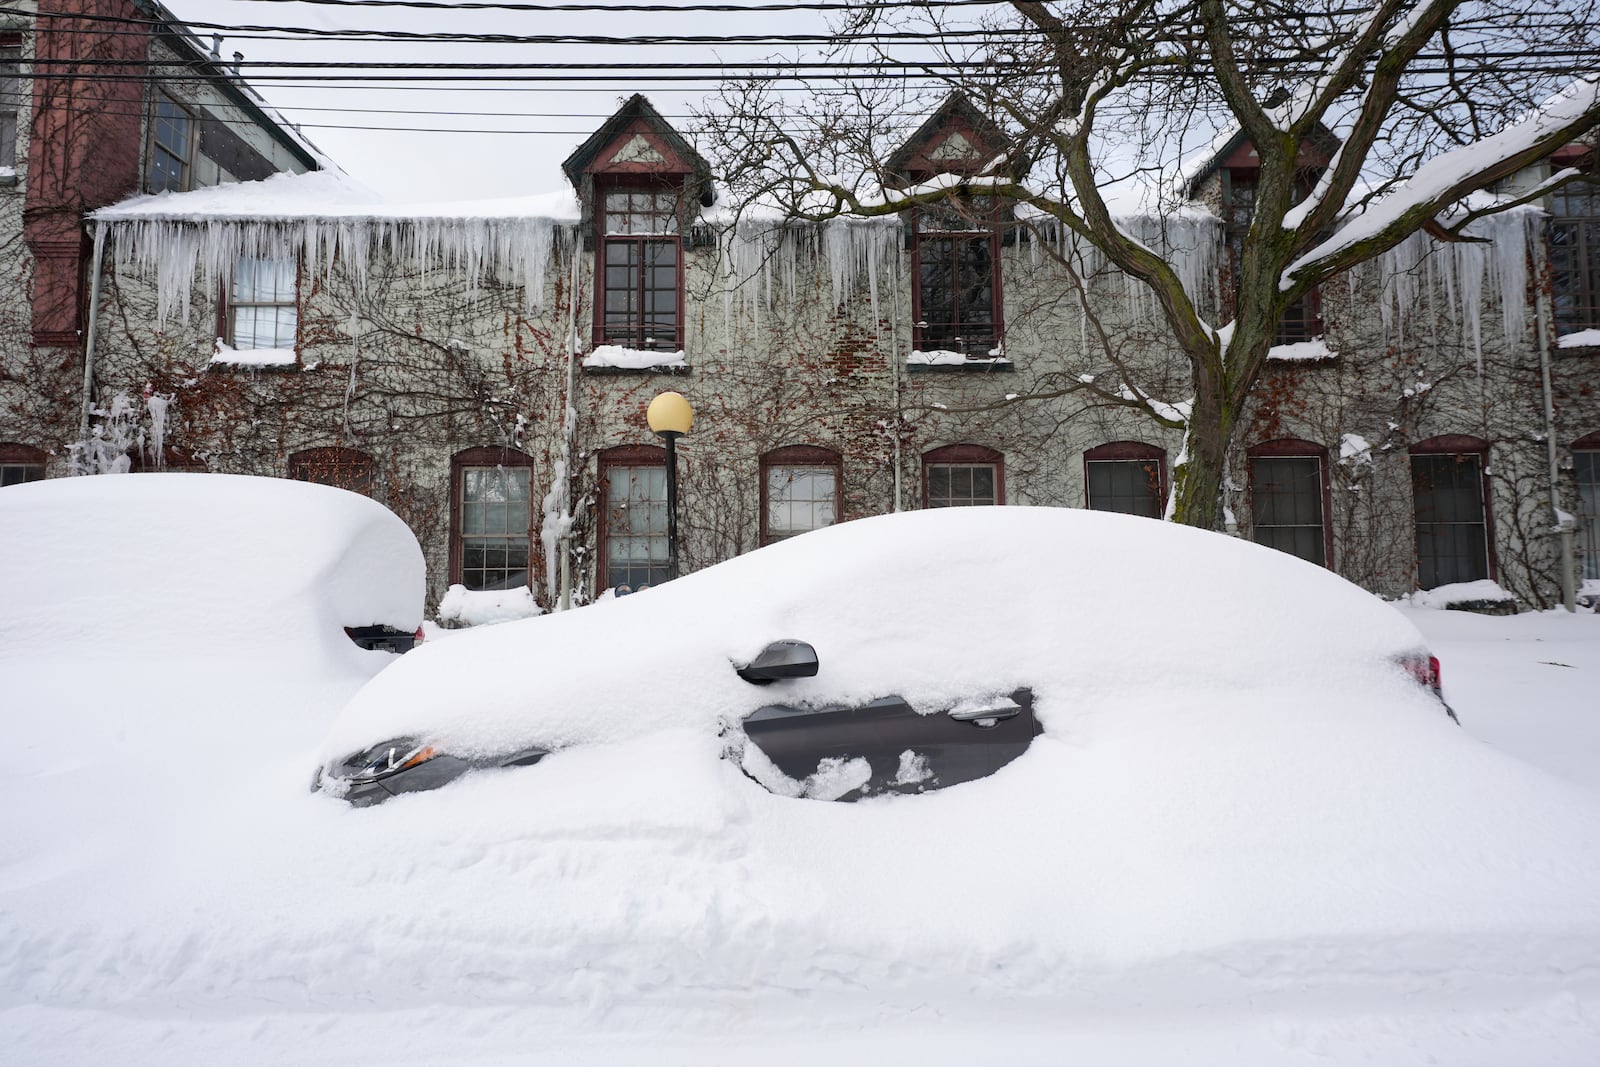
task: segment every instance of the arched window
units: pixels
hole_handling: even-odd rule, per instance
[[[292,454],[288,459],[289,478],[338,487],[369,496],[373,493],[376,465],[374,458],[365,452],[353,448],[338,446],[330,446],[303,450]]]
[[[1104,444],[1088,450],[1084,455],[1087,501],[1089,509],[1160,518],[1163,510],[1165,479],[1165,451],[1157,447],[1139,442],[1119,441]]]
[[[1421,589],[1494,577],[1486,472],[1489,442],[1472,436],[1452,434],[1431,438],[1410,446],[1411,459],[1418,584]]]
[[[611,448],[600,455],[602,505],[599,523],[600,560],[597,587],[603,589],[626,586],[633,590],[667,580],[668,536],[665,449],[650,444]]]
[[[1327,473],[1327,450],[1313,442],[1295,439],[1280,439],[1258,444],[1248,449],[1252,539],[1323,567],[1328,565],[1331,555],[1331,534],[1327,519],[1329,507],[1329,483]]]
[[[761,508],[762,515],[761,542],[767,544],[839,522],[841,511],[841,458],[837,452],[814,446],[798,445],[775,449],[761,458]]]
[[[0,444],[0,487],[40,480],[44,478],[48,454],[40,449],[17,443]]]
[[[508,589],[528,585],[534,523],[533,514],[532,457],[509,448],[478,447],[459,452],[451,460],[451,580],[473,590]]]
[[[1000,505],[1004,503],[1004,457],[999,451],[975,444],[954,444],[930,450],[923,455],[923,507]]]

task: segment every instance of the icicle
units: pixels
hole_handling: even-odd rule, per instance
[[[160,394],[151,392],[145,396],[145,404],[150,424],[149,445],[154,467],[158,470],[165,466],[165,443],[167,432],[169,410],[175,394]]]

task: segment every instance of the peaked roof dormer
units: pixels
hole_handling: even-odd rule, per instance
[[[710,166],[695,150],[660,114],[642,94],[635,94],[564,161],[563,172],[582,195],[586,178],[598,174],[629,174],[685,177],[704,183],[710,179]]]
[[[1231,133],[1218,137],[1207,155],[1199,159],[1183,176],[1184,196],[1191,200],[1196,198],[1205,182],[1220,171],[1245,171],[1258,170],[1260,166],[1258,153],[1242,128],[1235,127]],[[1337,136],[1320,124],[1300,143],[1300,171],[1326,169],[1341,144]]]
[[[963,93],[951,92],[929,118],[884,162],[888,179],[901,184],[914,184],[940,174],[975,174],[1011,146],[1010,140],[1001,128],[975,107]],[[1014,169],[1023,168],[1019,160]]]

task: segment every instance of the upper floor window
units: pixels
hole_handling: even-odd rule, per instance
[[[474,448],[455,455],[452,462],[452,525],[451,564],[452,580],[471,590],[509,589],[528,585],[532,542],[532,458],[510,449]]]
[[[20,444],[0,444],[0,487],[41,480],[44,478],[47,455],[43,450]]]
[[[14,167],[16,163],[16,152],[19,116],[21,109],[20,46],[0,37],[0,167]]]
[[[1227,244],[1232,296],[1237,307],[1245,242],[1256,211],[1258,190],[1258,174],[1248,170],[1228,170],[1224,188],[1226,198],[1225,237]],[[1291,304],[1282,313],[1277,325],[1275,343],[1281,345],[1307,341],[1322,335],[1320,296],[1317,290],[1312,290]],[[1294,200],[1298,203],[1309,191],[1309,181],[1297,182]]]
[[[602,477],[605,506],[601,516],[602,570],[599,579],[600,588],[628,587],[633,590],[667,580],[668,538],[665,451],[652,445],[613,449],[602,456]]]
[[[240,350],[295,349],[297,329],[297,262],[292,258],[275,259],[241,257],[236,263],[226,298],[226,337],[229,345]]]
[[[151,131],[146,186],[148,192],[183,191],[189,188],[195,136],[194,122],[188,111],[165,95],[157,92],[151,118]]]
[[[792,446],[768,453],[762,460],[763,475],[762,486],[763,543],[770,543],[837,523],[840,512],[840,456],[826,449],[808,446]]]
[[[376,463],[372,456],[359,450],[346,447],[331,446],[304,450],[293,454],[289,458],[288,469],[290,478],[332,486],[371,496],[373,491]]]
[[[1085,466],[1088,507],[1092,509],[1161,518],[1164,500],[1163,485],[1165,453],[1157,447],[1135,442],[1114,442],[1091,449],[1085,453]]]
[[[1568,183],[1552,193],[1552,215],[1549,226],[1549,240],[1554,316],[1557,334],[1600,328],[1600,181],[1584,179]]]
[[[1328,489],[1323,449],[1311,442],[1285,440],[1266,443],[1251,450],[1249,464],[1253,539],[1258,543],[1278,549],[1320,566],[1327,565],[1329,533],[1325,519]]]
[[[601,230],[601,309],[597,325],[598,343],[640,350],[676,351],[682,348],[681,309],[681,242],[679,234],[679,192],[674,186],[657,183],[646,185],[620,185],[602,189],[602,210],[597,213]]]
[[[1418,586],[1424,590],[1443,585],[1492,578],[1485,473],[1487,442],[1460,435],[1447,435],[1413,445],[1411,458]]]
[[[995,450],[976,445],[951,445],[931,450],[923,455],[924,507],[999,505],[1004,503],[1003,456]]]
[[[1000,344],[1000,298],[999,239],[992,207],[982,206],[976,218],[956,211],[919,210],[914,217],[913,261],[915,333],[914,342],[918,351],[950,351],[986,357]]]

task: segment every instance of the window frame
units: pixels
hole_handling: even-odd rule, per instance
[[[1283,438],[1259,443],[1247,450],[1247,477],[1250,496],[1250,532],[1253,543],[1262,544],[1255,535],[1260,528],[1256,496],[1258,483],[1257,462],[1290,459],[1316,459],[1317,467],[1320,542],[1323,560],[1315,561],[1272,545],[1264,545],[1327,569],[1334,569],[1334,550],[1331,517],[1332,500],[1329,452],[1327,448],[1305,439]],[[1304,528],[1300,526],[1284,527],[1280,524],[1271,528]]]
[[[240,300],[235,293],[242,263],[249,261],[270,264],[287,264],[291,262],[290,257],[241,257],[234,264],[222,286],[218,304],[219,317],[218,336],[230,347],[238,351],[281,351],[298,353],[300,345],[299,337],[300,317],[299,313],[301,270],[298,256],[292,257],[293,277],[291,300]],[[257,345],[243,347],[238,344],[237,327],[237,312],[243,308],[288,308],[292,313],[294,327],[292,341],[288,346],[271,345],[264,349]]]
[[[959,443],[938,447],[924,452],[921,458],[921,480],[922,484],[921,505],[924,509],[935,507],[964,505],[937,505],[930,503],[930,472],[933,467],[967,467],[990,466],[994,473],[994,500],[992,505],[970,505],[975,506],[1003,506],[1005,502],[1004,453],[988,447],[971,443]]]
[[[593,334],[595,346],[616,345],[638,351],[658,351],[666,353],[684,350],[684,249],[682,217],[684,192],[679,175],[654,176],[625,175],[597,175],[595,181],[595,288]],[[613,194],[642,192],[670,196],[674,203],[672,233],[608,233],[608,198]],[[668,246],[673,249],[675,294],[672,339],[666,347],[657,347],[650,335],[644,308],[646,294],[660,291],[646,286],[651,267],[646,263],[647,251],[654,246]],[[632,247],[636,252],[637,262],[626,266],[636,273],[636,283],[628,288],[637,302],[636,317],[630,325],[620,326],[608,323],[608,294],[613,291],[608,285],[608,252],[613,247]]]
[[[0,33],[0,167],[15,168],[18,164],[17,151],[20,140],[23,105],[21,68],[22,62],[22,37],[16,33]],[[7,82],[11,85],[10,91],[15,103],[9,106],[4,103]],[[10,74],[5,72],[9,66]]]
[[[610,503],[610,488],[613,471],[621,469],[655,469],[666,470],[666,451],[663,447],[645,444],[616,446],[601,452],[599,458],[598,500],[597,515],[596,592],[617,588],[620,583],[612,580],[609,545],[611,534]],[[665,572],[666,562],[664,557],[660,568]]]
[[[1164,512],[1168,483],[1166,451],[1156,446],[1139,442],[1123,440],[1106,443],[1086,450],[1083,456],[1085,507],[1090,510],[1145,516],[1140,513],[1111,508],[1095,508],[1090,464],[1128,463],[1155,464],[1155,482],[1152,495],[1156,506],[1154,518],[1161,518]]]
[[[765,545],[826,527],[816,526],[775,536],[771,528],[770,501],[770,471],[779,468],[828,468],[833,476],[833,499],[834,517],[831,526],[843,521],[842,460],[840,453],[820,446],[795,445],[777,448],[762,455],[760,463],[760,520],[759,543]]]
[[[1600,430],[1573,441],[1569,449],[1574,458],[1574,479],[1578,493],[1578,498],[1574,512],[1578,519],[1577,541],[1582,557],[1580,578],[1587,580],[1600,580]],[[1592,500],[1593,510],[1586,507],[1582,492],[1584,483],[1579,476],[1579,456],[1587,458],[1597,477]]]
[[[1600,176],[1586,175],[1551,191],[1550,212],[1546,222],[1546,253],[1549,266],[1552,319],[1556,336],[1600,327]],[[1556,266],[1557,250],[1562,244],[1557,235],[1564,230],[1571,231],[1573,252],[1577,265],[1575,272],[1562,271]],[[1572,299],[1573,294],[1562,292],[1561,279],[1566,273],[1577,273],[1576,312],[1563,313],[1563,298]],[[1579,186],[1585,190],[1588,211],[1582,214],[1562,211]]]
[[[1004,330],[1001,240],[998,206],[991,206],[973,218],[976,225],[964,227],[949,225],[935,226],[928,223],[936,217],[930,210],[920,208],[913,211],[911,217],[911,254],[910,263],[913,345],[916,351],[956,351],[964,355],[988,358],[990,353],[1003,348]],[[988,340],[976,341],[960,337],[934,338],[934,326],[948,326],[960,331],[962,325],[959,295],[964,288],[958,284],[959,259],[954,242],[962,240],[985,244],[989,260],[990,321],[987,325]],[[952,241],[951,256],[953,260],[950,301],[956,322],[933,324],[925,322],[923,276],[924,242]]]
[[[48,466],[49,454],[42,449],[15,442],[0,443],[0,488],[37,481],[45,480]],[[3,472],[15,470],[31,470],[37,469],[37,476],[33,477],[24,476],[7,481]]]
[[[1478,466],[1486,577],[1491,580],[1499,580],[1495,546],[1492,486],[1490,481],[1489,442],[1469,435],[1445,434],[1412,444],[1409,449],[1414,537],[1414,575],[1418,588],[1435,588],[1446,583],[1438,582],[1430,586],[1422,586],[1422,555],[1419,542],[1422,524],[1418,520],[1416,493],[1416,458],[1421,457],[1435,458],[1454,456],[1460,462],[1461,457],[1472,456]]]
[[[372,455],[362,450],[346,446],[318,446],[291,453],[287,462],[287,477],[292,480],[299,480],[348,490],[375,499],[377,461]],[[352,472],[346,477],[339,477],[340,472]]]
[[[450,482],[449,583],[465,586],[464,575],[465,560],[464,501],[466,474],[469,470],[494,469],[527,469],[529,486],[527,542],[528,546],[528,578],[524,586],[532,590],[535,572],[537,542],[534,515],[536,488],[533,483],[534,461],[532,457],[515,449],[491,446],[479,446],[462,450],[451,457]]]
[[[198,133],[194,113],[186,106],[159,88],[152,94],[144,182],[144,192],[151,194],[168,191],[182,192],[192,189],[194,158]],[[164,143],[160,135],[161,107],[162,103],[169,104],[184,117],[186,123],[185,142],[181,152]],[[177,162],[178,170],[178,183],[176,187],[166,183],[157,188],[155,181],[155,166],[158,152]]]
[[[1236,191],[1241,185],[1256,190],[1259,186],[1259,167],[1224,167],[1222,171],[1222,217],[1229,285],[1225,288],[1236,320],[1242,263],[1242,246],[1254,218],[1255,195],[1253,191],[1250,211],[1241,219],[1236,208]],[[1294,344],[1325,336],[1326,324],[1323,318],[1319,287],[1314,287],[1283,311],[1274,327],[1274,346]],[[1296,204],[1310,193],[1314,183],[1302,173],[1296,184]]]

